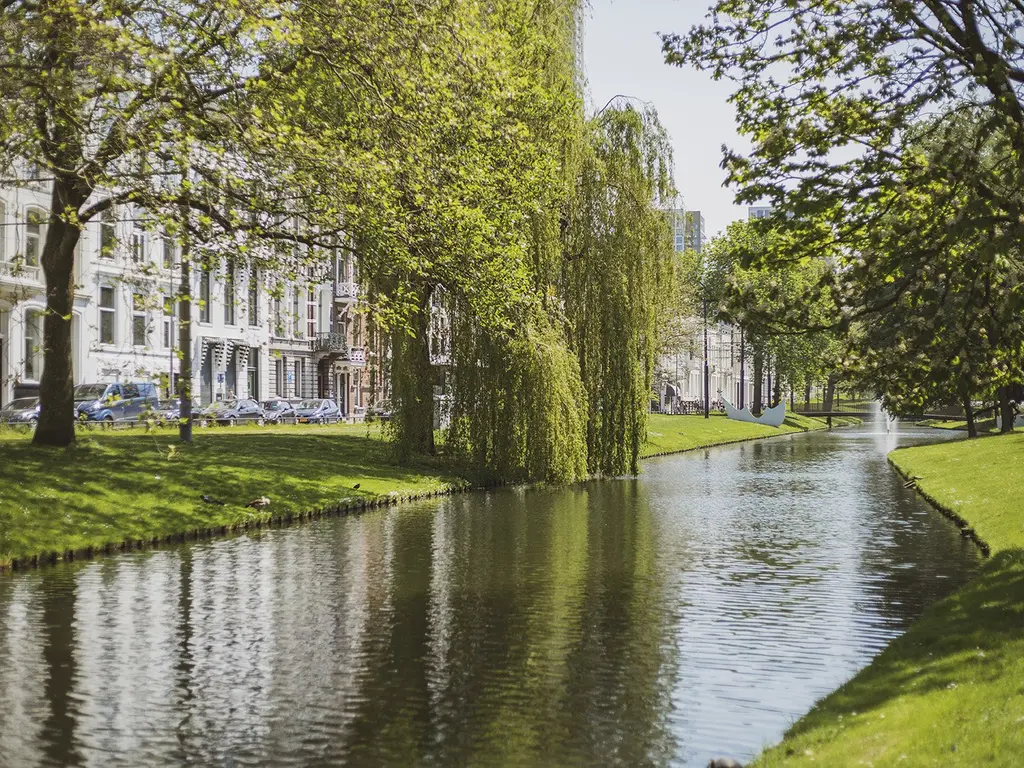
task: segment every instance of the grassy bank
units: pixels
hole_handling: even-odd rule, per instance
[[[778,428],[731,420],[720,414],[714,414],[708,419],[698,416],[674,416],[654,414],[650,419],[647,442],[642,455],[648,457],[661,454],[678,452],[778,435],[826,429],[825,420],[789,413],[783,426]],[[833,419],[833,426],[837,427],[859,422],[846,417]]]
[[[0,442],[0,564],[44,553],[74,551],[127,540],[146,541],[182,532],[242,525],[271,517],[297,514],[349,500],[355,502],[394,492],[406,495],[432,492],[464,483],[463,479],[442,467],[425,464],[409,467],[395,466],[379,430],[358,424],[323,427],[232,428],[197,430],[194,446],[179,447],[172,429],[148,433],[138,430],[83,433],[76,447],[63,451],[34,448],[26,435],[8,432]],[[250,500],[265,495],[273,501],[262,513],[243,506]],[[203,493],[226,503],[222,506],[201,501]]]
[[[862,672],[821,702],[789,731],[781,744],[763,753],[756,765],[865,765],[1018,766],[1024,762],[1024,506],[1021,502],[1024,485],[1024,433],[900,450],[891,454],[891,460],[906,476],[919,477],[919,489],[937,505],[967,521],[994,553],[977,577],[955,594],[929,608],[924,616]]]
[[[197,430],[193,447],[179,447],[174,430],[83,432],[76,447],[63,451],[34,448],[26,431],[0,430],[0,567],[39,556],[53,557],[128,542],[148,542],[182,534],[251,525],[332,506],[361,504],[391,494],[406,496],[434,493],[466,485],[468,478],[440,461],[397,466],[377,426],[341,425],[329,427],[243,427]],[[823,421],[794,416],[780,429],[714,418],[653,416],[645,456],[825,427]],[[272,504],[260,512],[243,506],[260,495],[270,497]],[[203,494],[224,502],[224,506],[202,502]]]

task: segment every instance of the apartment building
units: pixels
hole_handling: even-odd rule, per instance
[[[259,272],[235,253],[225,252],[209,270],[195,265],[192,271],[192,327],[193,393],[202,404],[233,397],[335,397],[347,417],[359,416],[365,407],[369,384],[358,284],[351,258],[337,254],[314,274],[308,269],[298,281]],[[75,295],[72,319],[73,368],[75,384],[120,381],[156,381],[166,395],[176,384],[180,372],[177,307],[172,299],[181,280],[180,260],[175,243],[154,230],[142,212],[122,205],[85,226],[76,252]],[[37,390],[43,367],[42,336],[46,295],[40,263],[50,202],[48,185],[43,181],[33,185],[0,189],[0,404]]]
[[[739,329],[727,324],[714,323],[708,327],[708,350],[709,392],[711,401],[727,400],[735,404],[750,404],[753,396],[752,366],[749,353],[744,360],[741,354]],[[663,356],[659,362],[656,375],[656,398],[662,411],[674,412],[684,403],[704,403],[704,361],[703,326],[695,319],[690,339],[673,354]]]

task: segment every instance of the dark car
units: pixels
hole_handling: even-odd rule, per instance
[[[201,418],[220,423],[234,423],[240,421],[254,421],[262,423],[265,417],[264,411],[257,401],[246,398],[218,401],[211,404],[201,412]]]
[[[152,383],[116,383],[81,384],[74,388],[74,404],[77,418],[82,421],[95,421],[107,423],[138,420],[156,407],[159,401],[157,387]]]
[[[181,402],[180,398],[161,399],[152,412],[152,417],[161,424],[178,424],[181,418]],[[192,413],[196,414],[199,412],[194,401],[192,404]]]
[[[295,416],[295,408],[293,404],[284,398],[274,398],[262,402],[266,422],[277,423],[286,418],[291,418]]]
[[[329,399],[311,399],[302,401],[296,409],[296,415],[298,423],[313,423],[322,424],[340,421],[341,415],[340,410],[335,402]]]
[[[0,423],[12,425],[34,425],[38,420],[40,409],[40,399],[36,397],[25,397],[13,400],[0,410]]]

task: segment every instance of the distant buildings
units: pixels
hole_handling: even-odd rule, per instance
[[[685,224],[684,235],[685,248],[701,253],[706,242],[707,238],[705,218],[699,209],[698,211],[686,211],[684,217]]]
[[[770,206],[752,206],[748,208],[748,220],[754,220],[766,218],[771,215],[773,208]]]

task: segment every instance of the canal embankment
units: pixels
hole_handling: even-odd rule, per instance
[[[348,514],[413,499],[447,495],[488,484],[470,471],[439,458],[398,465],[378,423],[319,427],[245,427],[199,430],[191,447],[178,444],[174,430],[98,432],[84,434],[75,446],[62,450],[33,447],[26,432],[5,431],[0,436],[0,568],[21,567],[204,538],[335,514]],[[644,458],[825,428],[824,420],[792,415],[780,429],[732,421],[718,415],[711,417],[653,415]],[[264,497],[271,503],[263,508],[247,507],[248,502]]]
[[[854,678],[820,702],[788,732],[781,743],[763,753],[755,765],[1019,765],[1024,749],[1024,508],[1024,433],[896,450],[889,460],[939,510],[956,520],[992,554],[978,575],[960,590],[931,606],[915,624]]]

